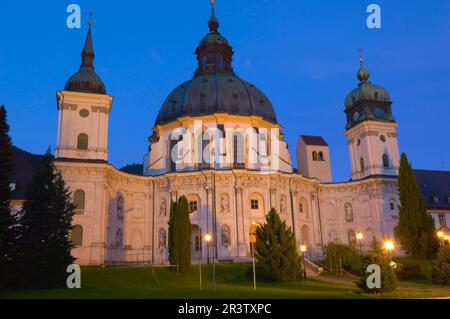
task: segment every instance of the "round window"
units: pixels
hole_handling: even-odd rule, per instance
[[[81,117],[85,118],[89,116],[89,110],[85,109],[81,109],[79,113]]]
[[[381,134],[380,139],[382,142],[386,142],[386,138],[383,134],[382,136]]]

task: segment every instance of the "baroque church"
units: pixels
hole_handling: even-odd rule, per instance
[[[321,258],[325,245],[334,241],[367,246],[374,238],[381,240],[394,239],[393,230],[398,220],[397,178],[399,158],[397,138],[397,124],[392,114],[390,95],[387,90],[370,82],[370,75],[361,58],[357,86],[345,99],[346,135],[350,155],[351,181],[340,183],[332,182],[329,145],[320,136],[300,136],[296,150],[298,162],[294,168],[275,110],[267,96],[253,84],[237,76],[233,68],[233,48],[219,30],[219,23],[213,8],[208,24],[209,31],[201,40],[195,52],[199,64],[192,79],[182,83],[171,92],[163,103],[153,128],[142,174],[134,175],[118,170],[108,162],[108,121],[114,100],[95,71],[91,22],[82,53],[82,67],[68,80],[65,89],[57,92],[58,125],[55,164],[71,190],[76,208],[73,224],[72,239],[76,245],[72,253],[82,265],[145,263],[168,264],[168,225],[171,202],[184,195],[189,201],[192,230],[192,262],[221,261],[247,261],[251,256],[257,227],[265,222],[265,215],[274,207],[294,233],[298,246],[305,245],[311,258]],[[211,235],[212,242],[205,242],[205,234]]]

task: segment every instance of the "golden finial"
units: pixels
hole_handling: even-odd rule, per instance
[[[91,27],[93,23],[92,16],[93,16],[93,12],[91,10],[88,14],[90,18],[88,19],[88,23],[89,27]]]
[[[362,53],[362,49],[358,48],[359,58],[361,66],[362,65],[364,60],[363,57]]]
[[[215,5],[215,0],[211,0],[210,3],[211,1],[211,5],[214,9]]]

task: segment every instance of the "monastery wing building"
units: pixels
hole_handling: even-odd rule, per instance
[[[392,114],[390,97],[387,90],[370,82],[370,75],[361,61],[357,87],[345,99],[346,129],[351,165],[351,182],[332,183],[329,146],[322,137],[301,136],[297,145],[298,170],[294,170],[289,152],[272,104],[265,94],[254,85],[238,77],[232,66],[233,50],[226,38],[219,33],[219,22],[213,10],[208,24],[209,31],[200,42],[195,52],[199,64],[193,78],[177,86],[163,103],[154,126],[142,176],[127,174],[118,170],[108,163],[108,121],[113,101],[100,77],[94,71],[94,54],[91,26],[82,53],[82,66],[68,81],[64,90],[57,92],[58,128],[55,154],[57,167],[72,190],[76,209],[72,238],[76,245],[73,252],[80,264],[168,263],[168,227],[170,202],[184,195],[188,198],[191,210],[192,236],[192,258],[195,263],[213,258],[219,261],[246,261],[251,257],[257,226],[265,222],[265,215],[274,207],[294,232],[298,245],[306,245],[312,258],[322,257],[324,246],[333,241],[357,244],[357,233],[363,233],[362,246],[374,240],[393,239],[393,230],[398,218],[398,196],[396,188],[399,157],[397,138],[397,124]],[[204,234],[211,234],[214,242],[208,246],[204,239]]]

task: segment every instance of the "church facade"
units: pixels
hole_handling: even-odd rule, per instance
[[[305,245],[311,258],[321,258],[325,245],[334,241],[367,246],[374,239],[385,240],[394,238],[393,231],[398,219],[397,177],[399,158],[397,139],[397,124],[392,114],[390,97],[387,90],[370,82],[370,76],[362,61],[357,75],[359,82],[358,87],[348,95],[345,102],[346,130],[351,163],[351,182],[332,183],[329,146],[323,138],[315,136],[300,136],[297,148],[298,166],[295,170],[271,101],[256,86],[238,77],[232,67],[233,50],[226,38],[219,33],[219,22],[213,10],[208,24],[209,31],[196,49],[198,67],[192,79],[177,86],[163,103],[154,126],[142,175],[131,175],[118,170],[108,163],[108,118],[113,109],[113,96],[109,95],[103,82],[94,70],[94,51],[90,26],[82,55],[82,66],[68,81],[64,90],[57,92],[58,126],[55,163],[71,190],[76,208],[72,238],[76,246],[72,252],[79,264],[90,265],[136,263],[168,264],[168,225],[171,202],[184,195],[188,198],[191,211],[193,262],[205,262],[214,258],[219,261],[246,261],[251,257],[257,227],[265,222],[265,215],[274,207],[294,232],[298,246]],[[205,234],[211,235],[212,242],[205,242]]]

